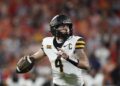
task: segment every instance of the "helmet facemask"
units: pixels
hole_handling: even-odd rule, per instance
[[[63,24],[64,25],[59,25],[56,30],[56,37],[63,38],[63,39],[67,39],[70,35],[70,29],[69,25]],[[60,29],[60,27],[61,27],[61,28]],[[64,30],[64,28],[65,28],[65,29]]]

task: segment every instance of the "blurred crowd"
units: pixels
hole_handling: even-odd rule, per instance
[[[86,86],[120,86],[120,30],[120,0],[0,0],[0,86],[45,86],[50,86],[51,79],[50,65],[49,61],[46,57],[35,66],[35,67],[30,73],[18,75],[15,73],[15,69],[16,63],[21,57],[25,55],[32,54],[38,50],[41,46],[41,42],[43,38],[47,36],[51,36],[49,27],[49,23],[52,17],[58,14],[62,13],[66,14],[71,17],[71,18],[73,22],[73,26],[74,34],[77,35],[84,37],[84,38],[86,42],[86,50],[91,66],[91,71],[89,71],[84,75]],[[23,84],[25,81],[24,85]]]

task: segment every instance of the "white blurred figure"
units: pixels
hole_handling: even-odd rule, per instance
[[[31,79],[28,79],[23,82],[25,82],[24,85],[21,86],[43,86],[44,82],[45,84],[45,79],[41,77],[37,77],[33,74]]]
[[[97,48],[98,50],[101,45],[101,41],[100,43],[101,39],[99,32],[96,30],[94,29],[90,31],[90,35],[89,38],[86,43],[87,43],[88,56],[89,55],[91,55]]]
[[[104,75],[102,73],[95,71],[97,70],[92,69],[89,74],[85,74],[84,77],[85,82],[85,86],[103,86]]]
[[[25,80],[24,83],[25,81],[24,86],[51,86],[51,71],[50,67],[44,66],[36,66],[35,69],[34,68],[31,72],[31,77],[30,78]]]
[[[37,75],[37,74],[32,73],[31,78],[30,79],[26,79],[22,76],[19,76],[15,74],[11,74],[13,75],[11,76],[8,78],[7,78],[6,82],[7,86],[43,86],[43,85],[46,81],[46,79]]]
[[[51,86],[52,76],[51,72],[51,68],[48,66],[37,66],[36,71],[38,74],[39,75],[42,77],[40,78],[44,80],[43,85],[44,86]]]
[[[2,41],[5,51],[9,54],[16,54],[14,55],[19,56],[20,50],[20,41],[17,37],[13,36],[10,36],[12,37],[4,40],[3,39],[3,43]]]
[[[7,86],[24,86],[25,81],[24,78],[20,77],[19,78],[16,74],[12,74],[11,76],[7,78],[6,82]]]
[[[97,57],[102,67],[103,66],[106,64],[106,63],[110,55],[110,51],[104,46],[102,46],[96,50],[95,53],[95,57]]]

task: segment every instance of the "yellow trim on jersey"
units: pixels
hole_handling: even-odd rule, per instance
[[[85,45],[85,42],[83,41],[77,41],[77,43],[84,43]]]
[[[83,41],[77,41],[77,45],[79,43],[85,44],[85,42]]]
[[[82,45],[76,45],[76,48],[84,48],[86,46]]]

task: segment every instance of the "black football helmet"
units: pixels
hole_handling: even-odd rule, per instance
[[[57,37],[62,36],[63,38],[67,38],[72,35],[73,31],[72,30],[72,22],[70,18],[68,16],[61,14],[62,15],[57,15],[54,17],[53,18],[50,23],[50,30],[53,36]],[[57,30],[59,26],[61,26],[62,25],[68,25],[70,30],[68,31],[70,31],[69,34],[63,34]]]

